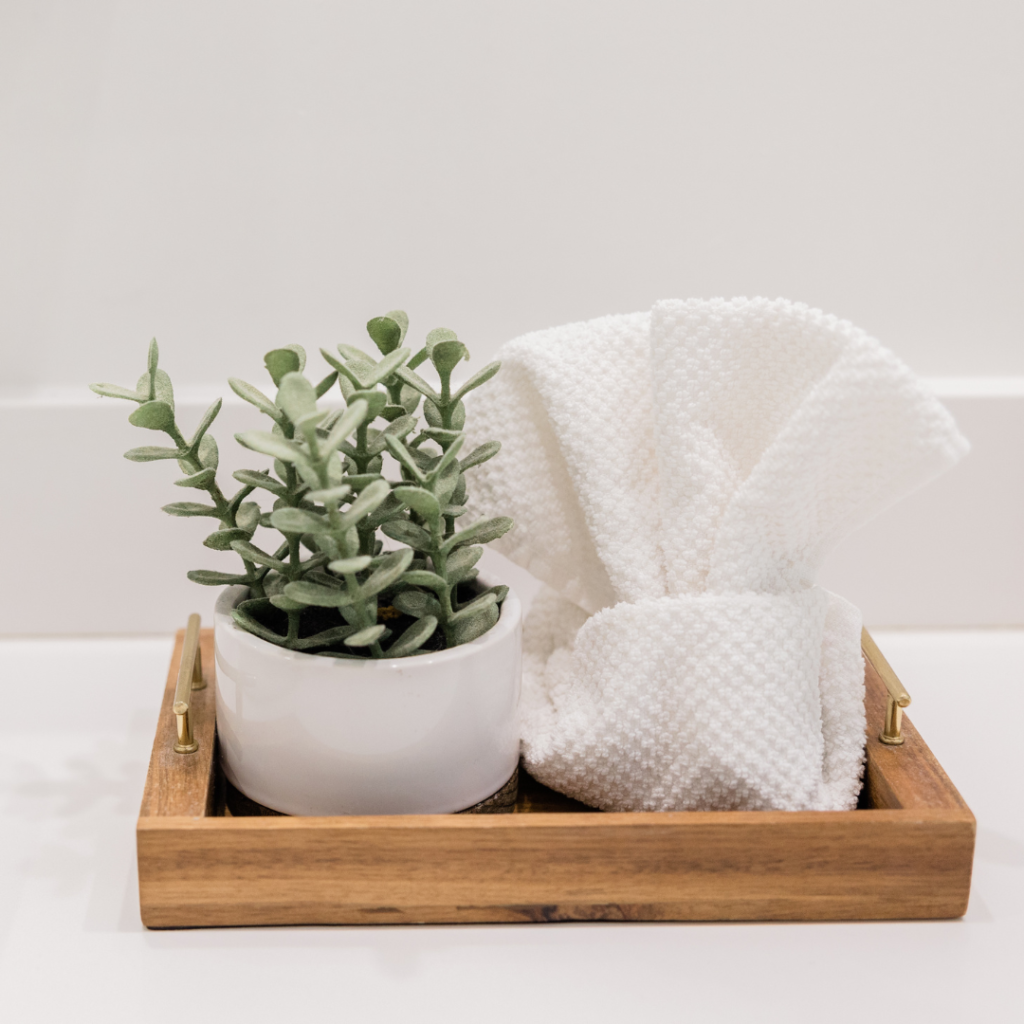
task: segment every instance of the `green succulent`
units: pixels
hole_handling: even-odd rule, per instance
[[[320,350],[332,371],[315,385],[304,374],[307,354],[296,344],[266,354],[265,366],[277,390],[274,400],[245,381],[229,379],[232,390],[271,419],[271,429],[235,435],[240,445],[273,461],[271,469],[243,469],[232,474],[239,487],[229,499],[217,483],[218,447],[209,430],[222,405],[217,399],[188,439],[177,425],[171,380],[159,366],[156,340],[150,344],[148,366],[134,390],[107,384],[90,385],[96,394],[137,402],[130,423],[167,434],[174,447],[141,446],[124,454],[131,461],[176,460],[184,475],[176,485],[206,492],[211,503],[184,501],[163,506],[170,515],[210,517],[220,525],[203,543],[213,550],[234,550],[243,562],[240,574],[193,569],[187,578],[204,585],[244,584],[250,593],[232,612],[239,627],[285,648],[338,656],[400,657],[420,652],[440,628],[446,647],[466,643],[495,625],[507,588],[495,587],[460,600],[460,586],[473,581],[483,545],[513,528],[506,517],[478,521],[459,531],[455,522],[466,513],[467,471],[498,454],[500,443],[488,441],[463,458],[464,396],[496,375],[501,363],[491,363],[452,393],[451,372],[470,353],[450,329],[434,329],[416,354],[404,346],[409,317],[397,310],[369,321],[366,330],[382,356],[378,361],[359,348],[340,343],[337,355]],[[282,541],[270,552],[252,542],[258,526],[278,531]],[[317,405],[337,382],[346,405],[330,411]],[[429,360],[441,383],[437,391],[414,371]],[[383,474],[385,453],[396,459],[402,478],[388,481]],[[413,621],[396,638],[386,623],[404,616]],[[385,552],[377,532],[408,546]],[[267,510],[250,496],[265,491],[273,505]],[[416,414],[422,397],[424,426]]]

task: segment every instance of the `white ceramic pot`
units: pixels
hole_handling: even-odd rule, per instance
[[[291,815],[447,813],[466,809],[497,792],[512,776],[520,756],[517,714],[521,677],[521,603],[511,590],[502,604],[499,621],[484,635],[458,648],[395,659],[343,659],[287,651],[236,627],[230,612],[248,593],[244,587],[230,587],[219,597],[215,612],[217,725],[222,766],[229,781],[246,796],[272,809]]]

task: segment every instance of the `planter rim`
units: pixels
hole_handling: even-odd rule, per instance
[[[499,643],[509,633],[515,630],[521,618],[521,603],[511,587],[500,607],[499,620],[484,634],[472,641],[453,648],[396,658],[337,658],[286,649],[263,639],[239,627],[230,613],[248,593],[249,588],[243,585],[233,585],[223,589],[215,604],[214,617],[216,626],[232,630],[238,641],[267,656],[322,665],[333,663],[375,671],[393,671],[395,667],[430,663],[434,664],[457,660],[470,651],[479,651]],[[497,584],[489,577],[477,577],[485,588]]]

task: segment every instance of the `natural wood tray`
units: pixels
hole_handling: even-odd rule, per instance
[[[976,820],[910,721],[903,719],[904,746],[885,746],[877,739],[886,710],[886,688],[870,660],[867,664],[867,768],[860,809],[848,812],[709,812],[603,813],[589,810],[526,779],[514,814],[320,817],[233,817],[224,813],[225,783],[216,759],[213,635],[205,629],[200,641],[207,688],[192,692],[196,753],[175,754],[174,690],[184,637],[178,633],[136,831],[142,920],[150,928],[253,925],[481,922],[767,920],[818,920],[958,917],[968,908]]]

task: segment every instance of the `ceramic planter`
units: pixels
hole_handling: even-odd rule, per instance
[[[246,796],[271,809],[293,815],[447,813],[467,809],[497,792],[516,771],[519,753],[517,714],[521,675],[521,604],[511,590],[502,605],[499,621],[486,634],[458,648],[395,659],[344,659],[287,651],[235,626],[230,610],[247,595],[245,587],[231,587],[222,594],[216,605],[217,721],[221,763],[227,779]]]

